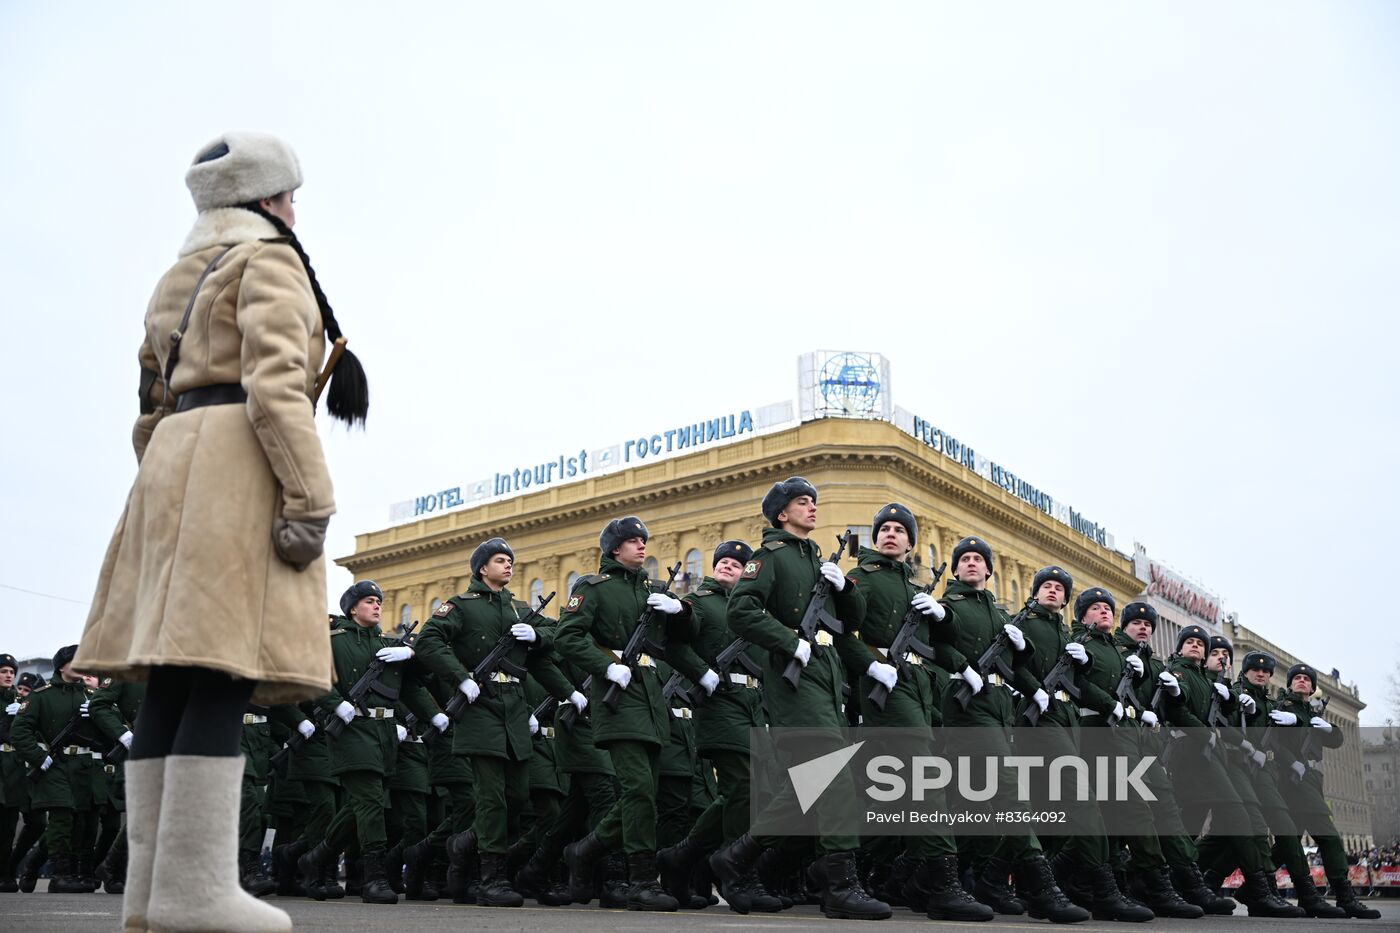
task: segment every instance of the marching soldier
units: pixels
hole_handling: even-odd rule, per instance
[[[1379,919],[1380,912],[1361,903],[1349,882],[1346,858],[1323,791],[1323,776],[1311,763],[1323,759],[1323,748],[1339,748],[1344,742],[1343,732],[1315,710],[1310,701],[1317,688],[1316,670],[1300,662],[1287,671],[1287,689],[1280,692],[1268,718],[1278,739],[1274,747],[1280,750],[1273,762],[1277,776],[1277,785],[1294,817],[1297,828],[1312,835],[1321,855],[1329,886],[1334,893],[1337,905],[1351,918]]]
[[[11,732],[14,719],[22,705],[14,683],[18,672],[18,663],[12,654],[0,654],[0,706],[4,707],[0,715],[0,893],[18,892],[14,863],[12,859],[12,844],[15,840],[21,811],[19,804],[24,768],[11,743]]]
[[[4,806],[18,810],[23,820],[23,826],[6,863],[6,877],[15,877],[18,890],[23,893],[32,893],[37,885],[38,873],[47,856],[43,842],[47,828],[46,814],[42,810],[32,807],[31,782],[26,777],[26,764],[13,744],[12,729],[14,720],[31,694],[44,684],[35,672],[26,672],[17,678],[14,689],[15,697],[5,708],[5,715],[11,731],[4,744],[0,744],[0,768],[4,778]]]
[[[994,572],[993,551],[985,540],[967,535],[954,546],[952,557],[954,578],[947,584],[942,602],[946,614],[944,620],[930,626],[930,636],[935,638],[938,662],[950,671],[953,680],[964,682],[972,694],[965,710],[950,689],[943,699],[944,723],[951,727],[981,727],[979,752],[1008,756],[1011,751],[1008,741],[996,742],[997,730],[1014,726],[1016,710],[1008,685],[999,673],[976,670],[976,663],[999,636],[1006,635],[1012,671],[1026,664],[1033,650],[1022,632],[998,606],[987,584]],[[976,878],[975,896],[1001,914],[1015,915],[1029,911],[1032,917],[1066,923],[1087,920],[1090,912],[1069,901],[1057,885],[1051,868],[1034,833],[1009,833],[1001,838],[973,837],[968,845]],[[998,787],[1015,787],[1014,773],[1003,767]],[[1008,875],[1014,871],[1018,894],[1013,895],[1007,884]],[[1018,805],[1008,798],[998,803],[1004,810]]]
[[[795,476],[773,485],[762,501],[762,512],[770,526],[730,595],[728,621],[734,632],[764,650],[763,676],[771,726],[830,729],[833,748],[842,742],[841,728],[846,724],[842,703],[847,666],[859,672],[869,667],[868,655],[848,624],[839,636],[822,630],[809,642],[798,628],[810,593],[817,580],[826,579],[834,591],[826,610],[843,621],[860,619],[865,609],[858,589],[835,562],[823,561],[818,544],[810,538],[817,525],[817,489],[804,478]],[[838,919],[887,919],[892,908],[864,891],[855,855],[861,839],[854,834],[825,832],[816,839],[819,859],[810,875],[823,883],[822,908],[824,915]],[[746,833],[711,855],[710,864],[732,909],[745,913],[744,892],[763,890],[754,881],[755,865],[766,847],[781,847],[787,855],[803,847],[804,840]],[[793,658],[803,667],[796,691],[781,676]],[[854,782],[843,771],[828,793],[854,795]],[[793,791],[787,784],[772,805],[776,809],[790,807]]]
[[[565,849],[573,888],[577,879],[588,876],[609,851],[621,847],[626,856],[629,882],[627,909],[675,911],[679,903],[659,887],[656,863],[656,811],[661,747],[669,741],[671,713],[662,696],[662,683],[650,652],[642,653],[635,668],[622,663],[624,650],[640,617],[651,607],[669,616],[681,612],[680,602],[665,592],[653,592],[644,570],[648,532],[640,519],[630,516],[609,522],[600,535],[600,572],[580,578],[563,610],[556,638],[557,651],[567,660],[593,678],[589,706],[595,743],[608,750],[621,790],[620,798],[589,835]],[[653,624],[649,642],[663,649],[667,640],[663,624]],[[612,684],[621,691],[614,710],[603,701]]]
[[[91,722],[113,748],[119,745],[129,750],[133,737],[131,726],[135,720],[145,693],[145,683],[132,681],[116,682],[109,679],[92,696],[89,707]],[[123,893],[127,856],[127,833],[124,825],[96,872],[108,893]],[[125,767],[118,767],[113,785],[113,799],[119,810],[125,811],[124,777]]]
[[[315,878],[302,878],[298,892],[298,863],[301,857],[325,836],[335,815],[339,781],[333,772],[331,751],[328,736],[314,724],[315,704],[310,700],[296,704],[284,704],[272,707],[269,715],[287,729],[299,733],[305,744],[289,759],[286,771],[286,780],[299,784],[305,800],[303,821],[298,835],[287,840],[278,839],[273,851],[274,870],[279,894],[301,893],[316,900],[341,899],[346,893],[337,880],[338,866],[333,860],[321,864]]]

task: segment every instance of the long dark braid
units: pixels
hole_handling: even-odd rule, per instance
[[[364,424],[369,406],[369,397],[366,375],[358,359],[347,347],[334,367],[327,391],[327,409],[332,416],[352,426]],[[282,220],[264,209],[256,202],[238,205],[268,220],[289,243],[299,257],[310,282],[320,313],[324,331],[328,342],[341,338],[342,333],[329,302],[319,283],[308,256],[291,228]]]

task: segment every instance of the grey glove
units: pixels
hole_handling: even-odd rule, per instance
[[[323,552],[329,518],[301,520],[291,520],[279,517],[273,523],[273,541],[277,556],[300,572],[304,570]]]

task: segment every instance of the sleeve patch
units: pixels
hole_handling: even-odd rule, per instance
[[[751,560],[745,566],[741,578],[749,580],[756,579],[760,571],[763,564],[763,560]]]
[[[448,615],[454,607],[452,603],[448,601],[443,601],[435,611],[435,615],[440,617]]]
[[[579,592],[570,597],[564,608],[564,612],[574,612],[581,608],[585,597],[585,593]]]

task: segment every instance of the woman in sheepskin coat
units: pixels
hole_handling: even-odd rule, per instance
[[[140,412],[133,435],[139,471],[105,559],[74,669],[149,682],[126,763],[129,861],[122,922],[126,931],[290,931],[288,915],[245,894],[239,886],[236,836],[243,764],[238,752],[243,713],[249,701],[270,704],[313,698],[327,691],[331,679],[322,546],[335,499],[314,420],[313,393],[328,339],[340,337],[339,328],[296,236],[292,193],[302,182],[299,163],[289,146],[272,136],[230,132],[201,149],[185,178],[200,212],[174,266],[160,279],[148,308],[140,354]],[[328,401],[331,413],[350,423],[364,421],[368,393],[359,363],[346,353],[336,367]]]

